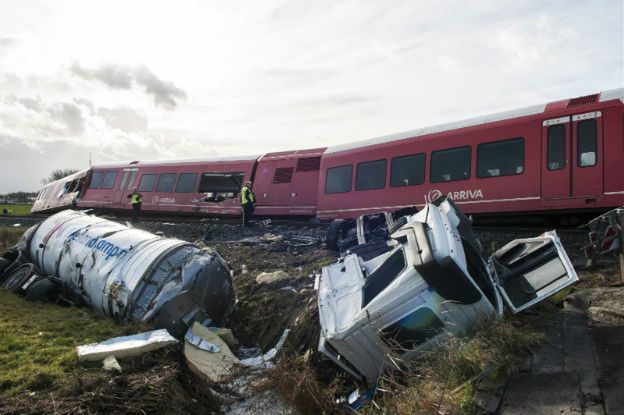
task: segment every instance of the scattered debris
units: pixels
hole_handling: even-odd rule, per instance
[[[275,347],[274,347],[267,352],[262,355],[254,357],[250,357],[245,359],[240,360],[240,363],[246,366],[255,367],[260,367],[269,368],[273,367],[272,359],[276,356],[278,352],[282,347],[287,337],[290,330],[289,329],[285,329]]]
[[[367,252],[368,260],[350,252],[335,264],[323,268],[321,277],[317,284],[321,331],[319,350],[347,372],[371,386],[375,384],[379,375],[388,364],[388,356],[398,353],[402,360],[414,359],[448,333],[462,336],[477,323],[495,315],[502,316],[504,301],[513,313],[520,312],[579,280],[555,232],[547,232],[536,238],[514,240],[488,258],[484,255],[467,219],[450,199],[443,197],[427,205],[418,214],[406,217],[403,223],[382,246],[376,240],[369,246],[361,244],[358,248]]]
[[[115,371],[118,373],[122,373],[122,370],[115,356],[107,356],[103,361],[103,369],[110,372]]]
[[[212,383],[228,381],[232,377],[232,373],[235,366],[240,363],[237,357],[233,354],[224,340],[215,332],[195,321],[185,337],[184,354],[190,369],[204,379]],[[201,339],[200,343],[192,342],[187,339],[193,339],[197,338]],[[211,348],[201,347],[208,344],[216,347]]]
[[[260,274],[256,277],[256,284],[270,284],[290,279],[290,277],[287,273],[282,270],[278,270],[273,272],[264,272]]]
[[[177,343],[177,340],[168,333],[166,329],[161,329],[128,336],[117,337],[98,343],[93,343],[86,345],[76,347],[79,362],[80,361],[95,361],[102,360],[110,356],[120,358],[137,356]]]

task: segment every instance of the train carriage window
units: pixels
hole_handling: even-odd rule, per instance
[[[352,187],[352,175],[353,165],[346,165],[337,167],[329,168],[327,170],[325,188],[325,192],[326,194],[350,192]]]
[[[141,178],[140,183],[138,187],[138,191],[141,192],[152,192],[156,183],[156,182],[158,175],[156,174],[144,174]]]
[[[426,158],[425,154],[417,154],[392,158],[391,169],[390,186],[395,187],[410,186],[424,183]]]
[[[198,174],[196,173],[182,173],[179,178],[175,190],[178,193],[191,193],[195,192],[196,185]]]
[[[566,132],[564,124],[558,124],[548,127],[547,134],[547,166],[548,170],[559,170],[565,168],[565,150]]]
[[[172,192],[176,182],[177,174],[175,173],[164,173],[160,174],[158,182],[156,189],[157,192]]]
[[[470,179],[471,161],[471,147],[462,147],[436,151],[432,152],[431,157],[430,180],[431,183],[465,180]]]
[[[111,189],[113,188],[117,178],[117,174],[119,174],[115,171],[111,172],[106,172],[103,179],[101,187],[103,189]]]
[[[118,188],[119,191],[125,190],[126,183],[129,175],[131,173],[128,171],[124,171],[120,184]]]
[[[131,190],[133,189],[135,180],[138,173],[138,171],[136,170],[132,170],[134,171],[131,171],[130,177],[128,181],[127,188],[127,190]]]
[[[206,197],[201,201],[212,202],[220,202],[229,199],[236,198],[243,184],[244,174],[243,172],[232,172],[230,173],[204,173],[201,178],[198,192],[202,193],[206,193]]]
[[[101,183],[104,176],[104,172],[93,172],[90,183],[89,188],[90,189],[96,189],[100,188]]]
[[[501,141],[479,144],[477,151],[477,177],[482,178],[522,174],[524,170],[524,138],[515,138]]]
[[[579,167],[587,167],[596,165],[597,161],[597,124],[595,119],[590,119],[579,122],[577,126],[577,137],[578,142],[577,149],[578,149],[577,162]]]
[[[387,161],[383,159],[379,160],[359,163],[356,170],[356,182],[355,187],[356,191],[365,190],[381,189],[385,187],[386,181]]]

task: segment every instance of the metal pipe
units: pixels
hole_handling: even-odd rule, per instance
[[[193,322],[209,319],[215,324],[222,325],[232,312],[235,304],[235,297],[229,265],[215,250],[199,248],[185,241],[162,237],[81,212],[65,210],[48,218],[25,234],[25,240],[21,245],[26,255],[46,274],[61,278],[72,293],[94,309],[111,316],[120,322],[146,322],[157,328],[165,328],[175,336],[182,336]]]

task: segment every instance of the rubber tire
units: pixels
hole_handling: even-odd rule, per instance
[[[5,269],[0,272],[0,286],[1,286],[11,273],[25,263],[23,254],[19,251],[16,259],[11,262]]]
[[[59,284],[47,277],[43,277],[28,286],[25,292],[26,299],[31,301],[48,302],[55,302],[62,293],[62,288]]]
[[[3,273],[6,268],[10,266],[13,261],[3,258],[0,258],[0,275]]]
[[[339,247],[338,246],[340,239],[342,235],[343,228],[346,221],[342,219],[334,219],[330,224],[327,230],[326,239],[326,248],[334,251],[338,251]]]
[[[15,293],[21,294],[22,292],[21,287],[32,275],[36,273],[36,267],[32,264],[23,264],[17,268],[7,276],[5,280],[2,285],[2,288]]]

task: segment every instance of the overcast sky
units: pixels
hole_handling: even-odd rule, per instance
[[[505,110],[622,87],[624,80],[624,13],[622,0],[424,1],[257,0],[241,1],[34,1],[0,0],[0,192],[40,189],[40,180],[56,168],[87,168],[90,151],[94,162],[136,159],[174,158],[244,154],[335,145]]]

